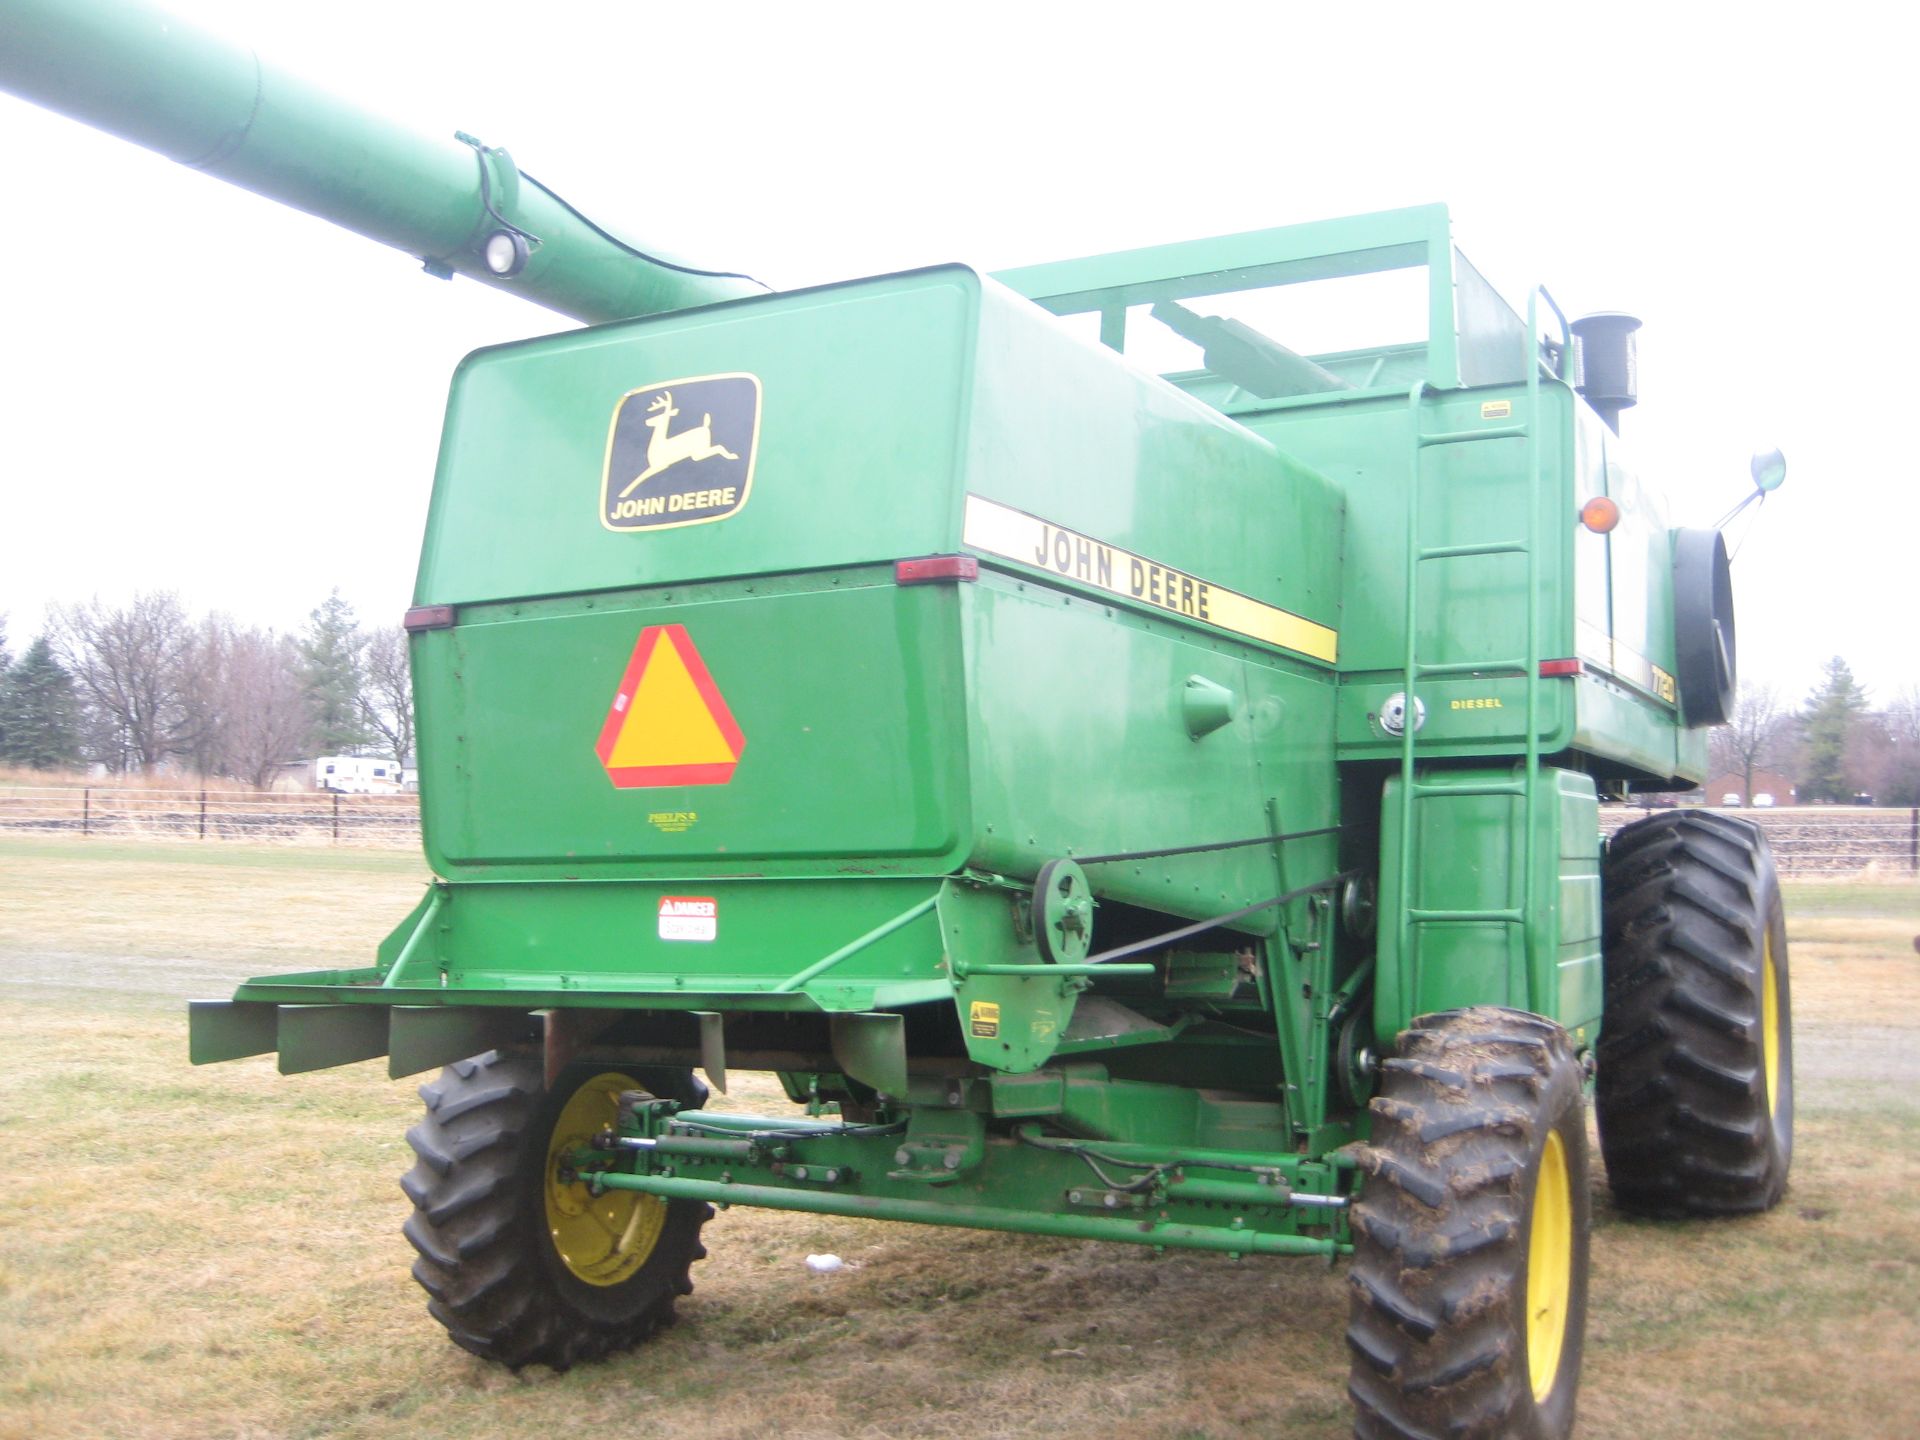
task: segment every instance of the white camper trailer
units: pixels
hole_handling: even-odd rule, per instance
[[[399,763],[387,758],[356,756],[322,756],[314,762],[315,787],[323,791],[347,794],[397,794],[409,788],[410,775]]]

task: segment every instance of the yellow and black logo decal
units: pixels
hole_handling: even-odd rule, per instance
[[[664,381],[628,392],[616,407],[609,435],[601,498],[601,523],[620,532],[661,529],[728,519],[745,506],[752,482],[760,405],[760,382],[754,374],[736,373]]]
[[[996,1038],[1000,1029],[1000,1006],[994,1002],[972,1001],[969,1010],[969,1026],[971,1035],[978,1038]]]

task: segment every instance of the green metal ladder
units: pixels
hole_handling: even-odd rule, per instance
[[[1411,966],[1416,927],[1437,924],[1494,923],[1520,927],[1520,944],[1509,948],[1508,995],[1515,999],[1527,993],[1528,921],[1535,880],[1534,845],[1523,843],[1519,905],[1494,909],[1421,909],[1410,903],[1416,891],[1414,827],[1416,802],[1427,794],[1509,796],[1519,798],[1524,825],[1531,827],[1540,773],[1539,722],[1541,687],[1538,547],[1542,498],[1540,449],[1537,443],[1541,361],[1538,352],[1538,301],[1544,299],[1560,323],[1563,355],[1569,353],[1570,335],[1563,313],[1542,286],[1529,292],[1523,351],[1526,391],[1525,414],[1508,424],[1438,432],[1426,432],[1422,419],[1428,395],[1452,393],[1418,381],[1409,392],[1412,445],[1406,522],[1404,708],[1400,761],[1399,868],[1403,902],[1398,908],[1398,954],[1403,965]],[[1420,782],[1416,770],[1421,681],[1466,674],[1523,678],[1525,690],[1525,753],[1520,775],[1513,780],[1441,786]],[[1421,661],[1419,650],[1419,580],[1421,565],[1503,554],[1525,556],[1525,653],[1519,656],[1436,663]],[[1427,451],[1437,447],[1518,439],[1527,445],[1524,534],[1517,539],[1439,546],[1420,544],[1421,499]]]

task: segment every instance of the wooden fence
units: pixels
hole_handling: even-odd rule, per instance
[[[1766,834],[1780,874],[1790,876],[1886,874],[1891,875],[1920,875],[1920,808],[1906,809],[1829,806],[1735,809],[1718,811],[1757,823]],[[1610,833],[1653,812],[1636,805],[1602,806],[1602,832]]]
[[[262,792],[209,789],[168,790],[104,785],[52,787],[0,785],[0,830],[127,838],[162,837],[207,840],[263,840],[417,847],[420,840],[418,795],[346,795],[323,792]]]
[[[420,840],[418,795],[381,796],[100,786],[0,786],[0,832],[38,832],[127,838],[166,837],[208,840],[268,840],[416,848]],[[1801,807],[1728,811],[1764,826],[1782,875],[1795,875],[1920,874],[1920,808]],[[1636,806],[1602,806],[1601,825],[1606,834],[1653,812]]]

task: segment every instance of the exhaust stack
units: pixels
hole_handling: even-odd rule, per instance
[[[1643,323],[1635,316],[1617,312],[1603,312],[1579,318],[1570,325],[1578,350],[1576,389],[1617,436],[1621,411],[1637,403],[1637,361],[1634,334]]]

